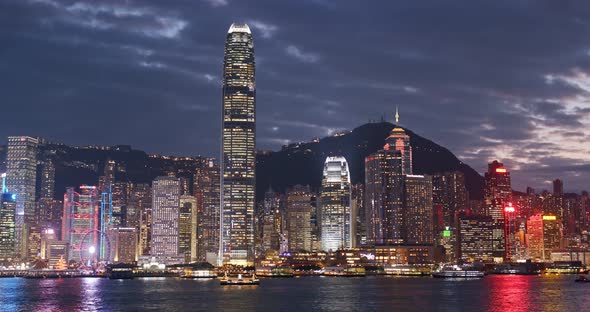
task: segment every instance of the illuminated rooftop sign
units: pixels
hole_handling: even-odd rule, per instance
[[[556,216],[550,215],[545,215],[541,217],[543,218],[541,219],[546,220],[556,220]]]
[[[503,168],[497,168],[496,171],[496,173],[506,173],[507,171],[507,169]]]

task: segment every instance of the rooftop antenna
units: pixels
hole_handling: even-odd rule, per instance
[[[399,123],[399,117],[398,106],[396,105],[395,117],[395,122],[397,126]]]

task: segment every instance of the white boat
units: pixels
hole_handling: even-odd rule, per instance
[[[237,278],[228,277],[227,273],[226,271],[223,277],[219,279],[221,285],[237,285],[235,286],[244,285],[259,285],[259,280],[254,273],[250,278],[244,278],[243,279],[242,274],[238,274]]]
[[[482,278],[485,276],[484,272],[458,266],[459,265],[443,265],[440,269],[433,271],[432,276],[436,278]]]

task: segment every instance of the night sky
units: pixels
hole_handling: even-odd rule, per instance
[[[500,159],[513,171],[513,187],[523,190],[526,185],[549,189],[552,178],[563,178],[566,190],[579,191],[589,187],[590,144],[590,1],[530,1],[524,0],[466,1],[230,0],[84,0],[0,0],[0,76],[2,116],[0,123],[0,144],[9,135],[34,135],[73,145],[105,145],[128,144],[151,153],[193,156],[198,154],[218,157],[221,119],[221,78],[225,36],[232,21],[247,22],[253,30],[257,67],[257,148],[278,150],[282,144],[326,136],[385,116],[390,122],[397,104],[401,113],[401,125],[444,146],[481,173],[489,160]]]

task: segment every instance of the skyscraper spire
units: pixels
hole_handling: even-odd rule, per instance
[[[395,119],[396,125],[399,124],[399,119],[398,106],[396,105]]]

